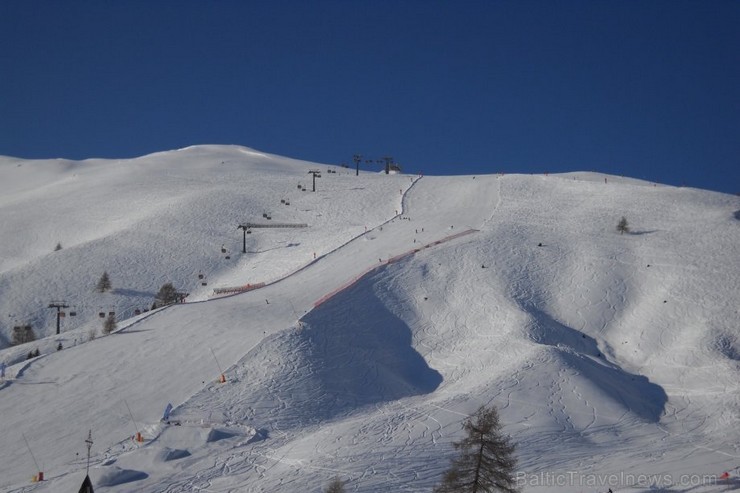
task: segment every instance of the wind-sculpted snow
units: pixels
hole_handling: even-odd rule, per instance
[[[559,323],[534,307],[524,310],[532,316],[532,323],[528,329],[533,340],[538,343],[553,346],[562,360],[562,366],[571,368],[585,379],[590,379],[601,394],[601,400],[611,401],[613,406],[621,407],[623,412],[629,412],[649,422],[657,422],[663,413],[667,398],[665,391],[658,385],[652,383],[644,376],[631,374],[608,360],[606,355],[602,353],[594,338]]]
[[[118,468],[115,466],[111,466],[111,470],[108,471],[97,480],[97,485],[100,487],[111,487],[142,480],[148,478],[148,476],[145,472]],[[128,488],[136,488],[133,485],[129,485]]]
[[[391,313],[378,298],[372,295],[366,284],[374,283],[372,277],[331,299],[302,319],[306,327],[297,333],[307,355],[303,367],[310,373],[321,398],[303,399],[304,405],[310,403],[314,408],[314,412],[302,413],[322,419],[330,419],[337,411],[346,412],[339,403],[348,402],[351,409],[366,405],[393,401],[414,395],[432,393],[441,382],[441,375],[429,366],[412,346],[412,332],[405,322]]]
[[[506,431],[517,445],[518,477],[524,492],[733,491],[740,473],[740,377],[737,299],[740,292],[740,234],[737,197],[595,174],[429,177],[360,173],[336,167],[317,181],[318,192],[303,192],[308,169],[330,167],[272,156],[240,147],[200,146],[123,161],[29,161],[1,158],[0,303],[5,340],[12,325],[27,317],[49,334],[53,331],[50,296],[78,302],[80,322],[64,319],[61,335],[0,351],[0,361],[9,364],[0,392],[0,491],[76,491],[85,475],[87,432],[93,430],[90,477],[97,492],[320,492],[337,476],[355,493],[431,491],[456,453],[451,443],[462,438],[461,422],[481,405],[497,405]],[[192,292],[188,303],[127,318],[127,313],[150,298],[166,280]],[[243,254],[238,223],[269,213],[275,222],[309,224],[304,230],[252,231]],[[115,333],[89,341],[89,330],[100,326],[98,312],[112,309],[121,315]],[[262,286],[231,297],[210,299],[215,286]],[[115,287],[111,293],[97,294],[92,288],[106,269]],[[622,215],[628,219],[631,232],[619,235],[615,227]],[[159,421],[168,402],[175,406],[166,422]],[[46,474],[43,483],[30,483],[39,468]],[[27,353],[37,346],[42,356],[26,360]]]
[[[176,411],[176,416],[205,414],[206,409],[224,416],[224,420],[237,422],[247,420],[256,427],[273,427],[282,431],[325,422],[354,413],[371,405],[380,405],[408,397],[432,393],[441,382],[441,376],[413,349],[410,328],[390,312],[371,292],[373,280],[368,278],[328,301],[302,318],[301,325],[267,339],[253,349],[233,370],[235,376],[228,388],[202,392]]]

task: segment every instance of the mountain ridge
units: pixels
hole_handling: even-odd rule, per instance
[[[241,148],[199,147],[144,156],[166,172],[143,176],[144,164],[111,181],[111,169],[89,179],[60,209],[90,237],[70,235],[60,251],[28,246],[45,236],[34,225],[38,210],[54,210],[36,195],[23,207],[0,206],[17,221],[3,222],[4,252],[22,252],[19,263],[0,269],[3,315],[13,303],[40,305],[38,320],[49,328],[49,287],[68,285],[65,297],[84,292],[90,320],[45,341],[41,358],[23,362],[28,346],[0,350],[12,376],[1,389],[3,491],[23,491],[32,471],[26,455],[13,453],[21,430],[48,470],[37,491],[69,490],[81,481],[79,454],[89,426],[94,428],[93,481],[103,491],[191,491],[196,487],[217,491],[318,491],[336,475],[357,491],[429,491],[447,465],[462,419],[480,404],[496,404],[518,448],[524,491],[571,491],[579,484],[534,484],[546,471],[559,477],[630,473],[670,477],[677,488],[682,471],[714,477],[737,465],[738,354],[739,340],[733,292],[739,293],[737,199],[732,196],[591,174],[430,177],[369,173],[245,152]],[[189,303],[119,321],[117,333],[86,342],[100,310],[121,313],[144,304],[164,280],[175,280],[195,301],[211,299],[213,286],[267,281],[265,288],[204,303]],[[238,223],[267,214],[276,222],[307,222],[307,230],[252,231],[245,255]],[[173,419],[203,427],[165,427],[157,422],[167,401],[174,403]],[[115,292],[98,295],[92,289],[103,269],[110,273]],[[126,439],[134,430],[124,399],[147,440],[141,445]],[[118,214],[119,222],[107,233],[93,226],[108,214]],[[308,170],[320,166],[316,192],[297,189],[310,184]],[[632,232],[621,236],[614,227],[621,216],[628,217]],[[618,486],[646,492],[657,485],[635,483]],[[472,227],[477,232],[446,242],[442,240]],[[717,491],[722,485],[706,483],[693,491]],[[52,270],[61,260],[73,265],[67,270]],[[0,165],[11,185],[13,167]],[[167,450],[187,451],[167,461]],[[46,401],[65,411],[43,410]],[[46,199],[60,201],[69,189]],[[109,207],[102,199],[120,194]]]

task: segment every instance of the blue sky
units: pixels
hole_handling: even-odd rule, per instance
[[[277,154],[325,163],[350,163],[355,152],[374,159],[390,155],[407,171],[431,174],[533,173],[589,170],[740,194],[740,1],[658,1],[466,1],[358,0],[188,1],[65,1],[5,0],[0,3],[0,154],[28,158],[130,157],[197,144],[238,144]]]

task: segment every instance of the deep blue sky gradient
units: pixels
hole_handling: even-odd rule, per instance
[[[740,2],[735,0],[433,1],[394,0],[152,1],[119,0],[61,1],[5,0],[0,3],[0,154],[28,158],[130,157],[197,144],[238,144],[277,154],[325,163],[349,163],[356,152],[375,159],[390,154],[408,171],[429,174],[535,173],[589,170],[740,194]]]

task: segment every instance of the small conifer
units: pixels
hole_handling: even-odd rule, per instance
[[[620,233],[621,234],[627,232],[627,234],[630,230],[627,220],[624,216],[620,219],[620,220],[616,228]]]
[[[325,491],[325,493],[343,493],[345,492],[344,483],[338,478],[336,478],[330,483]]]
[[[98,282],[96,286],[97,291],[102,293],[110,290],[112,286],[108,273],[104,272]]]
[[[107,335],[114,331],[117,327],[117,323],[114,315],[111,312],[105,320],[103,326],[103,332]]]

